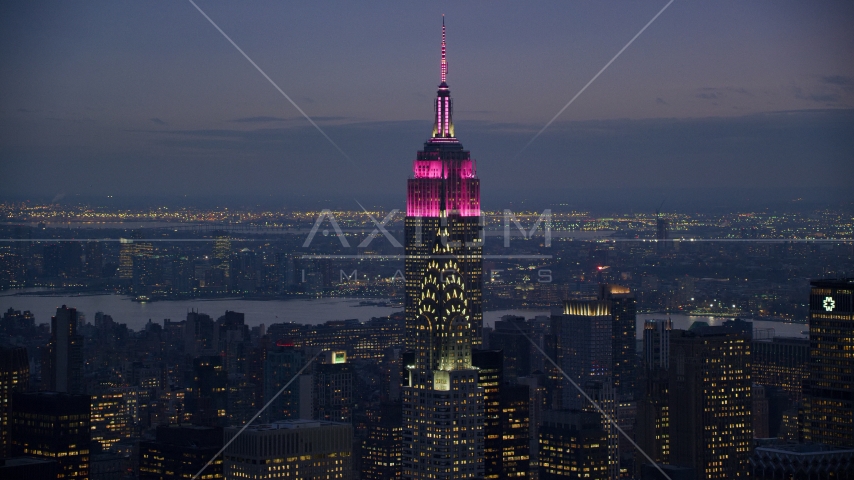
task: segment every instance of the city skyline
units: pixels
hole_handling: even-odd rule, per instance
[[[410,5],[254,4],[248,7],[212,0],[188,0],[165,6],[108,3],[0,6],[0,52],[12,60],[0,76],[0,164],[9,189],[0,197],[0,478],[36,480],[310,479],[343,480],[727,480],[736,478],[841,480],[854,476],[854,194],[853,189],[854,69],[845,56],[854,48],[854,6],[838,3],[730,2],[702,5],[674,0],[626,4],[463,5],[448,10]]]
[[[303,108],[356,163],[353,167],[187,2],[154,9],[132,5],[4,7],[5,56],[13,67],[2,74],[2,171],[16,181],[5,191],[8,196],[72,197],[77,195],[116,196],[236,196],[249,191],[291,199],[377,194],[397,195],[394,179],[406,174],[411,144],[424,138],[427,73],[435,70],[427,19],[446,13],[459,45],[449,59],[457,91],[465,95],[455,120],[467,130],[469,146],[496,165],[485,180],[515,202],[531,196],[572,197],[566,186],[590,195],[590,185],[577,179],[609,177],[603,188],[639,200],[645,196],[630,189],[687,189],[688,198],[727,188],[745,191],[842,187],[850,166],[854,71],[846,60],[854,42],[845,26],[854,15],[850,5],[839,3],[804,4],[793,2],[691,4],[675,1],[537,141],[516,157],[526,143],[666,2],[625,5],[549,4],[484,10],[475,4],[451,8],[379,5],[319,11],[314,5],[294,8],[260,4],[251,9],[213,3],[198,5]],[[549,173],[530,179],[507,174],[519,161]],[[845,190],[836,190],[830,198],[850,200]],[[386,155],[375,155],[377,141],[386,144]]]

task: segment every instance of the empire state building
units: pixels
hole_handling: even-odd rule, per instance
[[[403,479],[425,479],[478,478],[484,474],[484,411],[483,388],[478,386],[478,371],[472,366],[472,347],[480,345],[482,322],[481,300],[482,248],[479,196],[479,186],[474,163],[454,135],[450,91],[446,82],[447,68],[445,44],[445,28],[443,19],[442,36],[441,80],[434,106],[435,112],[433,134],[414,161],[414,177],[409,180],[405,229],[406,241],[406,345],[414,354],[403,389]]]

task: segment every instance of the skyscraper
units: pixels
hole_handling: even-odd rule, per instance
[[[539,480],[579,479],[604,480],[609,479],[609,457],[607,445],[607,433],[603,430],[599,414],[574,410],[546,411],[539,432]]]
[[[51,317],[51,334],[46,361],[45,383],[48,390],[57,392],[81,394],[84,390],[83,379],[83,337],[77,333],[78,315],[76,309],[63,306],[57,309],[56,316]]]
[[[629,288],[621,285],[608,284],[600,286],[600,299],[609,303],[612,317],[612,370],[614,387],[619,399],[631,399],[634,395],[637,357],[636,352],[636,301],[634,295]]]
[[[753,445],[750,367],[750,335],[737,328],[740,321],[727,321],[724,325],[711,327],[696,321],[689,330],[672,330],[670,335],[669,402],[670,464],[692,467],[699,480],[745,478],[751,471],[749,463]]]
[[[407,366],[407,379],[403,388],[403,479],[479,478],[484,475],[483,388],[478,386],[478,373],[472,364],[472,344],[480,344],[482,320],[481,305],[482,242],[480,238],[479,183],[469,154],[454,136],[449,88],[446,82],[445,31],[443,23],[441,81],[435,104],[436,112],[433,134],[417,157],[414,167],[415,178],[409,180],[406,225],[406,345],[415,352],[414,363]]]
[[[810,342],[809,371],[808,383],[804,393],[805,409],[804,436],[807,441],[836,446],[854,447],[854,429],[851,422],[854,417],[854,278],[836,280],[820,280],[811,282],[809,329]]]
[[[643,340],[643,365],[637,409],[636,430],[636,441],[640,448],[645,452],[657,463],[668,463],[670,446],[670,421],[668,388],[669,384],[668,373],[670,358],[670,334],[673,323],[669,320],[647,320],[644,325]],[[643,456],[636,453],[636,464],[638,469],[648,462]]]
[[[453,105],[446,79],[448,69],[446,60],[444,22],[441,53],[441,81],[434,104],[435,113],[432,137],[425,142],[423,150],[418,152],[413,165],[414,177],[408,180],[407,195],[407,215],[405,221],[406,347],[411,350],[415,348],[418,311],[422,288],[422,284],[440,226],[444,229],[446,235],[442,241],[447,253],[455,256],[467,298],[467,315],[473,346],[479,346],[482,338],[482,225],[480,211],[480,184],[476,172],[476,163],[455,136],[452,112]]]
[[[197,425],[212,426],[224,426],[227,422],[227,405],[228,401],[227,382],[227,374],[223,366],[222,356],[205,356],[194,359],[193,364],[193,381],[187,390],[186,401],[187,412],[191,414],[193,423]]]
[[[58,465],[59,478],[72,478],[85,480],[89,478],[90,410],[90,400],[89,396],[52,392],[18,393],[13,395],[11,418],[12,456],[26,455],[56,460]]]
[[[27,391],[30,375],[28,357],[26,349],[22,347],[8,347],[0,346],[0,458],[8,457],[10,453],[10,414],[11,398],[14,393],[21,393]]]
[[[611,306],[609,302],[588,300],[574,300],[565,302],[562,313],[552,316],[552,333],[554,337],[555,355],[556,360],[563,370],[568,375],[580,386],[584,386],[588,380],[610,381],[612,370],[612,325]],[[579,409],[586,408],[588,402],[580,394],[561,374],[555,379],[560,388],[560,393],[556,402],[558,408],[568,408]]]

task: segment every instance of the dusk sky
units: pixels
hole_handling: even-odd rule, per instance
[[[431,132],[432,101],[439,81],[439,50],[442,13],[448,29],[448,80],[455,103],[456,135],[476,160],[486,202],[515,201],[540,190],[556,201],[594,188],[615,192],[642,189],[765,189],[787,194],[811,188],[845,191],[854,177],[854,2],[676,0],[528,149],[525,144],[668,2],[473,2],[438,4],[403,2],[229,2],[200,0],[196,2],[353,160],[341,155],[189,2],[3,2],[0,6],[0,197],[55,196],[231,196],[399,198],[401,206],[413,158]]]

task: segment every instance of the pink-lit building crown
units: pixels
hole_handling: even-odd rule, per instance
[[[419,152],[413,166],[413,178],[408,181],[407,216],[439,217],[441,207],[441,194],[444,182],[445,200],[445,207],[448,214],[464,216],[480,216],[479,180],[476,175],[476,164],[454,135],[454,129],[452,115],[453,105],[447,81],[447,67],[444,18],[443,17],[440,72],[440,83],[434,105],[434,125],[432,137],[426,142],[424,150]]]

